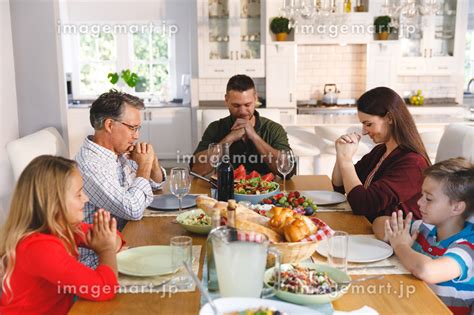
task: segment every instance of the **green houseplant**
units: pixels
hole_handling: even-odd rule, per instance
[[[140,78],[136,73],[132,72],[128,69],[124,69],[126,70],[122,70],[120,74],[116,72],[112,73],[108,73],[107,77],[108,77],[109,82],[116,85],[120,78],[126,83],[129,87],[134,88],[140,80]]]
[[[290,22],[288,18],[280,16],[281,17],[277,17],[273,18],[270,24],[270,28],[272,32],[276,35],[276,40],[279,41],[285,41],[289,32],[291,31],[291,29],[289,25]]]
[[[392,30],[391,26],[390,28],[391,18],[388,16],[379,16],[375,18],[374,23],[375,31],[377,34],[379,40],[387,40],[388,37]]]

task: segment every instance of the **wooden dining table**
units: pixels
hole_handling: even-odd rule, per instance
[[[371,307],[381,314],[452,314],[449,310],[425,283],[411,275],[403,274],[401,275],[386,275],[381,279],[368,281],[360,283],[342,297],[332,303],[335,310],[350,311],[358,309],[366,305]],[[70,310],[70,314],[130,314],[134,315],[143,314],[198,314],[201,306],[201,294],[197,288],[192,292],[182,292],[164,295],[160,293],[118,294],[113,300],[104,302],[95,302],[79,299]],[[172,216],[161,216],[157,217],[146,217],[138,221],[129,221],[122,232],[128,246],[168,245],[171,237],[181,235],[192,236],[194,245],[202,245],[198,277],[202,280],[202,271],[205,255],[205,247],[206,237],[189,233],[179,225],[172,222],[176,218]],[[316,216],[325,222],[335,230],[343,230],[351,234],[372,234],[371,223],[363,216],[357,216],[349,212],[317,212]],[[295,176],[286,183],[286,190],[333,190],[328,176],[322,175],[308,175],[306,176]],[[209,183],[193,178],[191,189],[192,194],[209,194],[210,190]],[[362,276],[352,276],[357,278]]]

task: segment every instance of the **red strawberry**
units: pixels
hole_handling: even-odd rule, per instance
[[[295,191],[294,194],[296,198],[299,198],[300,196],[300,192],[299,191]]]

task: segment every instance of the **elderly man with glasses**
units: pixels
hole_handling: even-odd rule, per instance
[[[138,97],[113,90],[101,95],[92,105],[90,111],[90,121],[95,131],[93,135],[87,137],[75,158],[84,181],[84,190],[89,199],[84,208],[84,222],[92,223],[94,214],[98,209],[103,208],[109,211],[117,220],[119,231],[123,228],[128,220],[140,220],[146,207],[153,201],[153,190],[160,189],[165,180],[165,170],[161,167],[152,145],[144,142],[137,142],[141,125],[141,111],[144,107],[143,103]],[[98,265],[98,258],[92,251],[80,248],[80,261],[93,268]]]

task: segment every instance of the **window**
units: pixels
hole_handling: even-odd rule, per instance
[[[142,92],[156,94],[164,94],[168,88],[170,80],[169,37],[160,33],[145,32],[132,34],[130,37],[132,49],[132,69],[143,79],[138,82],[136,89],[136,92]]]
[[[93,95],[100,94],[109,89],[111,86],[107,79],[107,74],[116,71],[117,47],[115,36],[109,33],[101,33],[97,36],[87,35],[80,35],[79,42],[79,86],[80,94],[85,95]]]
[[[73,89],[75,99],[92,99],[112,88],[116,88],[144,97],[157,96],[158,99],[169,99],[171,87],[173,63],[174,37],[160,32],[143,31],[126,34],[120,33],[107,33],[101,32],[96,35],[84,34],[78,34],[74,42],[74,52],[78,61],[74,66],[73,81],[74,86],[79,88]],[[129,69],[140,77],[134,89],[130,88],[120,79],[116,86],[112,85],[107,78],[108,73],[113,72],[121,73],[123,69]]]

